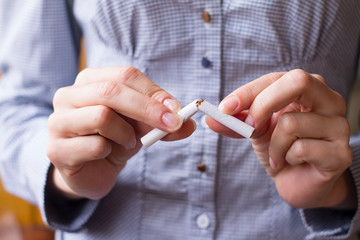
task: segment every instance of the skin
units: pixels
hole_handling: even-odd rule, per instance
[[[342,209],[356,209],[355,189],[351,176],[347,170],[352,161],[352,153],[349,144],[350,129],[345,117],[346,108],[344,99],[340,95],[329,88],[321,76],[307,73],[301,70],[295,70],[285,73],[274,73],[263,76],[237,89],[224,99],[220,105],[221,110],[245,121],[256,128],[251,140],[255,151],[260,162],[274,182],[281,197],[292,206],[300,208],[331,207]],[[60,89],[54,96],[54,112],[49,119],[49,135],[48,156],[54,166],[52,182],[60,193],[69,198],[80,198],[99,199],[105,196],[113,187],[119,174],[129,159],[141,149],[139,138],[154,127],[171,132],[164,140],[177,140],[188,137],[195,129],[195,123],[190,120],[183,124],[176,114],[181,105],[168,93],[160,88],[141,72],[132,67],[112,67],[99,69],[87,69],[79,74],[74,85]],[[207,122],[210,128],[223,135],[236,138],[242,137],[208,117]]]
[[[48,124],[49,134],[49,142],[47,150],[47,154],[54,167],[52,175],[53,183],[60,193],[69,198],[78,198],[101,199],[111,190],[115,183],[118,175],[132,156],[138,152],[141,147],[139,138],[154,127],[173,133],[164,140],[178,140],[189,136],[195,129],[194,121],[188,121],[183,124],[176,111],[180,109],[180,104],[168,93],[155,84],[146,76],[135,68],[131,67],[112,67],[99,69],[86,69],[79,74],[73,86],[62,88],[56,92],[53,103],[54,112],[49,118]]]
[[[251,139],[254,150],[260,162],[275,183],[279,194],[289,204],[298,208],[305,208],[328,207],[351,210],[356,208],[356,192],[353,181],[348,169],[352,162],[352,152],[349,144],[350,130],[349,125],[345,117],[346,109],[345,101],[340,95],[329,88],[321,76],[307,73],[298,69],[283,73],[272,73],[261,77],[237,89],[230,94],[221,102],[219,107],[224,112],[236,116],[256,128]],[[207,124],[215,131],[221,134],[232,137],[241,137],[208,117]]]

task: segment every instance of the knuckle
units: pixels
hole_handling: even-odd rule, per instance
[[[297,139],[299,140],[295,141],[291,147],[291,149],[293,156],[297,159],[306,159],[308,154],[309,153],[308,148],[306,144],[302,139]]]
[[[340,94],[336,92],[334,92],[335,96],[334,95],[335,103],[334,109],[335,107],[338,111],[339,115],[344,116],[346,115],[347,105],[346,106],[346,101],[341,94]]]
[[[338,144],[338,151],[336,151],[340,154],[339,158],[341,162],[344,166],[346,168],[347,168],[352,165],[353,156],[351,148],[348,143],[344,141]]]
[[[344,116],[346,112],[346,105],[347,107],[346,102],[346,101],[342,95],[338,93],[337,94],[340,107],[344,110]]]
[[[117,73],[117,77],[120,81],[124,83],[133,79],[137,78],[141,73],[141,71],[136,68],[132,66],[126,66],[119,68],[119,71]]]
[[[247,84],[242,87],[244,91],[242,92],[245,92],[250,98],[251,99],[255,99],[256,102],[256,97],[257,95],[256,90],[252,87],[249,85]]]
[[[68,87],[62,87],[64,88],[59,88],[55,93],[53,99],[53,105],[54,109],[55,109],[61,105],[64,101],[64,99],[66,96],[66,94]]]
[[[137,79],[144,75],[141,71],[136,68],[132,66],[126,66],[120,68],[117,73],[118,77],[117,77],[124,85],[127,82]],[[159,86],[152,82],[153,83],[149,83],[142,85],[144,86],[138,86],[138,89],[144,94],[148,96],[153,97],[157,99],[162,99],[166,96],[168,96],[168,94],[162,89]]]
[[[288,73],[290,77],[294,83],[295,86],[301,90],[304,90],[309,88],[313,83],[313,79],[310,74],[301,69],[295,69],[293,70],[292,70]]]
[[[51,134],[52,132],[57,130],[58,128],[57,119],[57,115],[54,113],[52,113],[48,118],[48,125],[49,133]]]
[[[49,143],[47,147],[46,152],[47,155],[49,160],[55,165],[59,162],[60,158],[59,152],[57,144],[55,144],[53,140],[49,140]]]
[[[103,137],[99,136],[94,136],[94,138],[91,146],[89,149],[89,155],[94,159],[101,159],[105,158],[108,154],[108,144],[107,140]]]
[[[93,120],[94,128],[98,129],[102,129],[106,127],[111,119],[113,111],[108,107],[102,105],[98,105],[100,106],[97,106],[95,111],[94,112],[94,118]]]
[[[106,81],[100,83],[100,87],[98,89],[99,92],[97,93],[99,94],[101,98],[103,98],[107,99],[120,94],[120,93],[122,89],[121,85],[118,82],[114,81]]]
[[[314,78],[318,80],[324,84],[327,85],[325,78],[318,74],[311,74]]]
[[[347,140],[350,135],[350,131],[351,132],[349,123],[347,119],[339,116],[340,117],[335,117],[334,120],[335,121],[334,125],[338,130],[342,136],[346,136],[346,138]]]
[[[289,73],[290,74],[294,75],[292,76],[304,77],[308,77],[309,75],[307,72],[302,69],[297,68],[297,69],[290,70]]]
[[[333,170],[332,167],[327,166],[329,167],[324,169],[328,169],[327,170],[326,172],[322,172],[320,176],[322,176],[316,181],[318,181],[320,185],[327,185],[332,182],[333,182],[334,178],[337,174],[336,175],[336,171],[330,171]]]
[[[75,83],[81,83],[86,82],[86,79],[87,81],[89,75],[93,72],[91,68],[86,68],[84,69],[77,74],[75,81]]]
[[[149,101],[147,101],[143,108],[143,112],[145,116],[153,116],[154,110],[155,112],[155,107],[158,102],[155,100],[151,98]]]
[[[145,94],[150,97],[156,99],[160,101],[163,99],[164,99],[170,95],[165,91],[154,84],[154,85],[145,89]]]
[[[283,113],[279,118],[278,122],[278,126],[280,129],[282,131],[289,135],[294,135],[297,133],[300,126],[300,124],[296,117],[293,114],[289,113]]]

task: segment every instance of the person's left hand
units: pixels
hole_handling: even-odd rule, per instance
[[[233,115],[255,127],[255,130],[251,138],[254,149],[259,160],[267,172],[273,179],[280,195],[286,202],[295,207],[302,208],[327,207],[337,207],[353,196],[352,189],[352,178],[346,169],[352,164],[352,153],[349,143],[350,130],[348,122],[345,118],[346,106],[344,99],[340,95],[329,88],[321,76],[307,73],[301,70],[294,70],[286,73],[272,73],[261,77],[239,88],[226,97],[220,105],[220,109],[226,113]],[[209,117],[207,121],[210,128],[217,132],[230,137],[241,137]],[[349,204],[346,208],[354,208]],[[352,205],[356,204],[353,200]]]

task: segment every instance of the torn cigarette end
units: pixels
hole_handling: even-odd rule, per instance
[[[234,117],[230,115],[226,114],[222,112],[215,106],[208,102],[203,99],[199,100],[195,100],[183,108],[177,114],[185,121],[192,117],[196,113],[200,110],[207,115],[211,117],[225,126],[231,129],[241,135],[247,138],[250,138],[254,130],[253,127]],[[141,138],[141,141],[144,146],[149,147],[153,144],[167,135],[169,133],[158,129],[154,129]]]
[[[167,135],[169,133],[156,128],[151,131],[142,137],[141,140],[142,144],[146,147],[150,147],[153,144]],[[182,119],[183,121],[184,122],[193,116],[198,110],[197,106],[197,102],[202,100],[194,100],[194,101],[183,108],[177,113]]]
[[[204,103],[204,99],[203,99],[196,101],[196,107],[199,107],[200,106],[203,101]]]

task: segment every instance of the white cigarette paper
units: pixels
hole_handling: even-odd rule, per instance
[[[217,107],[206,101],[202,100],[195,100],[183,108],[177,114],[185,121],[192,117],[196,113],[200,110],[207,115],[211,117],[225,126],[229,128],[243,136],[247,138],[250,138],[254,130],[253,127],[234,117],[230,115],[224,113],[220,111]],[[141,141],[144,146],[149,147],[153,144],[167,135],[169,133],[156,128],[151,131],[141,138]]]
[[[149,147],[153,144],[167,135],[169,133],[156,128],[151,131],[141,138],[141,141],[144,146]],[[197,111],[198,113],[198,109],[196,103],[200,100],[194,100],[194,101],[183,108],[177,113],[183,120],[183,122],[187,120],[193,116]]]
[[[253,127],[238,119],[230,115],[224,113],[220,111],[217,107],[206,101],[202,101],[197,104],[198,105],[198,109],[215,120],[243,136],[247,138],[250,138],[254,130],[254,128]]]

